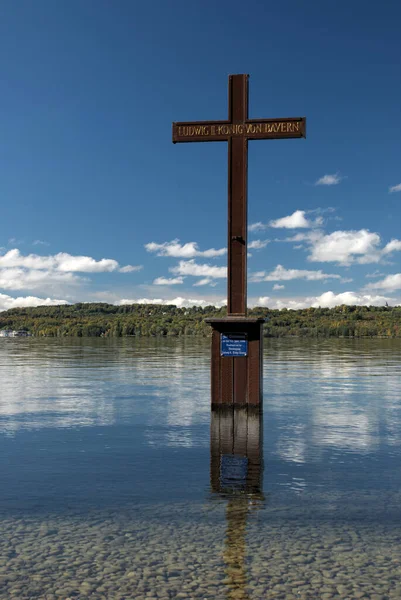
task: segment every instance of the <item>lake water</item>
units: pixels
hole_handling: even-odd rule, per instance
[[[214,415],[211,424],[209,378],[209,344],[207,340],[127,339],[0,339],[0,600],[55,600],[282,599],[401,599],[401,340],[265,340],[263,421],[245,413]]]

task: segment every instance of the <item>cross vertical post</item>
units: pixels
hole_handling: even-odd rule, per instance
[[[244,135],[239,137],[230,137],[228,141],[228,271],[227,298],[227,314],[246,317],[247,311],[247,164],[248,140]],[[229,80],[229,119],[232,124],[240,124],[246,122],[248,118],[248,75],[230,75]]]

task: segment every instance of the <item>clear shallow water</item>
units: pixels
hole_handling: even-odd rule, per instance
[[[401,599],[401,344],[399,340],[267,341],[265,350],[263,424],[246,415],[214,417],[211,428],[209,384],[209,345],[204,340],[128,340],[3,339],[0,349],[0,598],[16,600],[86,598],[114,600],[185,598],[189,599],[340,598]],[[226,461],[222,467],[221,454],[245,458],[248,478],[245,482],[241,460],[231,468]]]

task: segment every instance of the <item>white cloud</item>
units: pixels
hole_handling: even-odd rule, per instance
[[[309,228],[319,226],[323,223],[323,217],[319,216],[313,221],[306,218],[306,211],[300,210],[296,210],[295,212],[288,216],[283,217],[269,222],[269,226],[273,228],[284,228],[288,229],[303,228]]]
[[[32,245],[36,245],[49,246],[50,244],[48,242],[40,240],[34,240],[32,244]]]
[[[344,304],[347,305],[356,305],[360,306],[369,305],[381,306],[391,299],[383,296],[375,296],[353,292],[345,292],[337,294],[330,291],[328,291],[317,297],[315,301],[310,305],[314,307],[332,307]]]
[[[355,261],[355,256],[363,257],[367,255],[370,256],[376,252],[380,241],[380,236],[376,233],[372,233],[365,229],[357,231],[336,231],[328,235],[322,235],[313,243],[312,250],[309,260],[319,262],[338,262],[344,265],[348,265]]]
[[[343,178],[339,176],[338,172],[335,174],[327,174],[318,179],[315,183],[315,185],[324,185],[328,186],[335,185],[339,184]]]
[[[178,307],[184,307],[199,306],[203,307],[212,305],[217,307],[226,306],[226,299],[216,300],[194,299],[181,297],[177,297],[173,299],[151,299],[147,298],[133,299],[122,299],[115,304],[121,305],[132,304],[149,304],[170,305],[174,305]]]
[[[261,222],[257,222],[248,226],[248,231],[251,232],[261,231],[267,228],[267,225],[266,225]]]
[[[285,288],[285,285],[275,284],[274,283],[273,290],[280,290]]]
[[[311,270],[287,269],[281,265],[277,265],[275,269],[269,273],[263,271],[255,273],[249,277],[251,282],[272,281],[287,281],[297,279],[302,279],[310,281],[315,281],[329,279],[342,279],[340,275],[323,273],[320,269],[315,271]]]
[[[268,296],[264,296],[262,297],[256,298],[250,303],[254,306],[259,306],[266,307],[272,309],[276,309],[280,310],[284,308],[296,310],[309,307],[310,305],[311,299],[302,298],[298,299],[286,298],[281,299],[279,298],[271,298]]]
[[[394,186],[389,187],[389,193],[401,192],[401,183]]]
[[[56,290],[87,281],[84,277],[76,275],[75,273],[95,273],[117,271],[125,273],[139,270],[143,267],[128,265],[120,267],[118,262],[112,259],[102,259],[98,261],[91,257],[85,256],[74,256],[67,253],[60,253],[53,255],[43,256],[36,254],[24,255],[16,248],[0,255],[0,289],[13,290],[29,289],[34,290],[41,289],[43,294],[44,289],[52,289],[56,294],[63,293]]]
[[[124,269],[120,272],[129,272],[133,270],[137,270],[141,267],[134,267],[127,265],[128,270],[125,271],[126,267],[120,268],[118,262],[113,259],[102,259],[98,261],[91,257],[85,256],[76,256],[61,252],[55,255],[42,256],[36,254],[22,255],[19,250],[15,248],[0,256],[0,268],[22,267],[28,269],[50,269],[65,272],[109,272]]]
[[[400,304],[400,299],[396,300],[390,297],[353,292],[352,291],[336,294],[331,291],[328,291],[319,296],[282,298],[274,299],[267,296],[251,299],[250,306],[261,306],[268,307],[272,309],[280,309],[285,308],[294,310],[311,307],[317,308],[322,307],[332,308],[343,304],[348,305],[367,306],[365,305],[383,306],[387,303]]]
[[[348,266],[354,263],[362,264],[377,263],[381,262],[387,256],[396,251],[401,251],[401,240],[393,239],[382,248],[380,248],[381,240],[380,235],[369,231],[365,229],[359,230],[339,230],[327,235],[320,230],[301,232],[293,236],[282,239],[275,238],[274,242],[305,242],[309,247],[311,251],[308,260],[314,262],[336,262],[343,266]]]
[[[55,260],[52,256],[44,257],[38,255],[32,254],[25,256],[21,255],[20,251],[17,248],[10,250],[5,254],[0,256],[0,268],[5,268],[22,267],[30,269],[51,269],[55,267]]]
[[[97,261],[91,257],[83,256],[72,256],[66,253],[60,253],[52,257],[55,262],[54,268],[61,271],[70,272],[111,272],[117,270],[119,266],[117,261],[113,259],[102,259]]]
[[[51,288],[57,285],[72,286],[85,280],[71,273],[65,273],[48,270],[25,269],[19,268],[8,268],[6,269],[0,268],[0,288],[8,290],[37,289],[42,289]]]
[[[384,248],[380,248],[381,239],[379,234],[370,232],[366,229],[362,229],[357,231],[352,230],[344,231],[339,230],[327,235],[320,232],[314,239],[310,238],[306,241],[310,242],[311,252],[307,259],[313,262],[337,262],[343,266],[347,266],[353,263],[365,264],[372,263],[378,263],[386,256],[395,251],[401,250],[401,241],[397,240],[390,241]]]
[[[269,222],[270,227],[277,228],[307,228],[311,226],[310,222],[306,219],[305,215],[305,211],[300,210],[296,210],[295,212],[288,216],[273,220]]]
[[[306,211],[302,210],[297,210],[292,214],[275,220],[271,220],[267,225],[259,221],[248,226],[248,232],[255,232],[265,230],[270,227],[275,228],[295,229],[298,228],[313,228],[321,226],[325,219],[319,214],[312,220],[307,218],[305,214],[314,214],[319,213],[334,212],[335,209],[330,207],[326,209],[320,208]]]
[[[393,274],[387,275],[384,279],[370,284],[366,286],[366,289],[382,289],[388,291],[393,291],[401,289],[401,273],[396,273],[398,274]]]
[[[293,310],[310,307],[334,307],[342,304],[363,306],[368,305],[384,306],[387,302],[391,305],[401,305],[401,298],[396,299],[387,296],[373,295],[365,292],[361,293],[350,291],[336,294],[330,291],[319,296],[272,298],[268,296],[249,298],[249,306],[263,306],[275,309],[289,308]],[[212,305],[218,307],[226,306],[226,299],[221,297],[201,298],[192,298],[179,296],[171,299],[161,298],[128,298],[109,300],[118,305],[135,304],[145,304],[176,305],[177,307],[206,306]],[[4,294],[0,294],[0,312],[13,308],[45,305],[49,306],[70,304],[65,299],[41,298],[31,296],[14,298]]]
[[[46,299],[31,296],[14,298],[10,296],[0,293],[0,311],[4,311],[13,308],[28,307],[32,307],[44,305],[46,306],[63,305],[68,304],[68,302],[64,300],[45,298]]]
[[[391,253],[395,251],[401,251],[401,240],[394,239],[387,243],[386,246],[382,249],[381,253],[382,255],[386,255]]]
[[[254,240],[248,244],[248,249],[256,249],[256,250],[265,248],[268,245],[269,241],[270,240]]]
[[[183,283],[184,279],[183,277],[169,278],[161,277],[157,277],[153,282],[154,285],[176,285],[181,284]]]
[[[189,242],[184,244],[180,244],[178,239],[173,240],[173,241],[160,244],[153,242],[144,245],[148,252],[154,253],[158,256],[163,256],[179,258],[192,258],[200,256],[211,258],[226,255],[227,249],[225,248],[217,249],[212,248],[204,251],[199,251],[197,242]]]
[[[277,238],[274,239],[275,242],[302,242],[313,243],[321,239],[324,233],[320,230],[313,230],[306,232],[301,232],[289,237],[281,239]]]
[[[116,305],[120,305],[143,304],[155,304],[166,305],[170,304],[170,300],[165,300],[161,298],[147,299],[149,298],[129,299],[124,298],[115,302]]]
[[[175,274],[184,276],[187,275],[198,277],[215,279],[218,278],[227,278],[227,267],[225,266],[219,267],[206,264],[200,264],[196,263],[194,259],[187,261],[180,261],[177,267],[171,267],[170,271]]]
[[[211,278],[207,277],[206,277],[193,284],[194,287],[198,286],[202,286],[211,284],[213,281]]]
[[[135,272],[139,271],[143,269],[143,266],[141,265],[137,265],[135,266],[131,265],[127,265],[125,266],[120,268],[117,270],[121,273],[128,273]]]
[[[366,274],[365,277],[368,278],[384,277],[386,274],[377,270],[375,272]]]
[[[311,296],[307,297],[303,296],[272,298],[266,296],[250,298],[248,307],[263,306],[275,309],[289,308],[294,310],[311,307],[332,307],[344,304],[362,306],[367,305],[384,306],[387,302],[391,305],[401,305],[401,298],[393,298],[388,296],[374,295],[364,292],[360,293],[350,291],[336,294],[331,291],[323,293],[319,296]],[[108,300],[118,305],[135,304],[146,304],[175,305],[179,307],[202,306],[211,306],[221,307],[226,305],[226,299],[221,297],[211,297],[195,298],[178,296],[174,298],[128,298]],[[54,303],[66,303],[62,301],[54,301]],[[106,301],[103,297],[102,301]]]
[[[271,297],[265,296],[263,297],[259,297],[259,298],[255,300],[254,305],[257,306],[267,307],[271,308],[271,303],[274,302],[272,303],[276,302],[270,298]]]

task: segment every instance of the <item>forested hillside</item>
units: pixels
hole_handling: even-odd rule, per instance
[[[217,309],[213,306],[205,307],[178,308],[172,305],[152,305],[138,304],[119,306],[101,303],[80,303],[73,305],[13,309],[0,313],[0,329],[12,329],[27,330],[35,336],[50,336],[54,337],[73,336],[103,336],[110,337],[133,336],[210,336],[210,328],[203,320],[208,317],[225,317],[226,309]],[[249,316],[259,316],[267,319],[264,327],[265,337],[297,336],[302,337],[338,337],[345,336],[366,337],[401,337],[401,307],[365,307],[343,305],[331,309],[325,308],[310,308],[299,310],[272,310],[260,307],[249,310]]]

